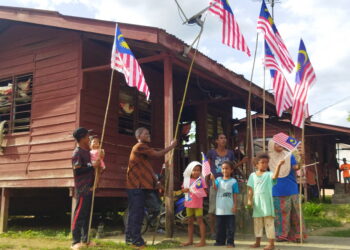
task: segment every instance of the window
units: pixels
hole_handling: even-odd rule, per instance
[[[131,88],[125,84],[121,84],[119,91],[119,120],[118,129],[120,134],[124,134],[133,136],[135,130],[139,127],[145,127],[151,131],[151,103],[146,101],[146,97],[135,88]]]
[[[6,78],[0,79],[0,122],[6,121],[5,129],[5,133],[11,133],[24,132],[29,131],[30,127],[31,108],[32,92],[32,84],[33,74],[25,74],[23,75],[19,75]]]

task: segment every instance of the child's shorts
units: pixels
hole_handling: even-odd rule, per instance
[[[191,216],[199,217],[203,216],[203,208],[187,208],[186,206],[186,213],[187,217],[193,217]]]

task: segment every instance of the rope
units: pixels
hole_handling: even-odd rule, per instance
[[[104,139],[108,114],[110,103],[112,90],[113,82],[114,71],[112,68],[112,71],[110,81],[108,98],[106,107],[104,119],[102,132],[100,142],[100,146],[99,150],[101,153],[102,146]],[[95,170],[95,175],[93,189],[91,205],[90,214],[88,231],[87,235],[88,243],[90,242],[90,234],[92,221],[94,205],[95,192],[96,192],[97,185],[99,178],[99,170],[97,167]]]

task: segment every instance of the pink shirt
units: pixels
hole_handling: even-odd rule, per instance
[[[90,150],[90,153],[91,161],[95,161],[99,159],[99,150],[93,149],[95,150]],[[106,167],[104,162],[101,158],[100,163],[101,168],[105,169]]]
[[[194,194],[191,192],[188,193],[188,197],[189,197],[187,201],[185,199],[185,204],[184,202],[185,207],[190,208],[203,208],[203,197],[199,197]],[[201,179],[202,185],[205,190],[207,187],[205,180]],[[197,179],[190,178],[190,185],[191,187],[192,183],[196,181]]]

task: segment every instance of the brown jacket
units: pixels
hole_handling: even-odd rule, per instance
[[[149,161],[150,157],[154,156],[155,150],[151,148],[145,143],[138,143],[133,146],[130,156],[127,172],[127,189],[155,189],[157,184],[157,179],[151,164]]]

